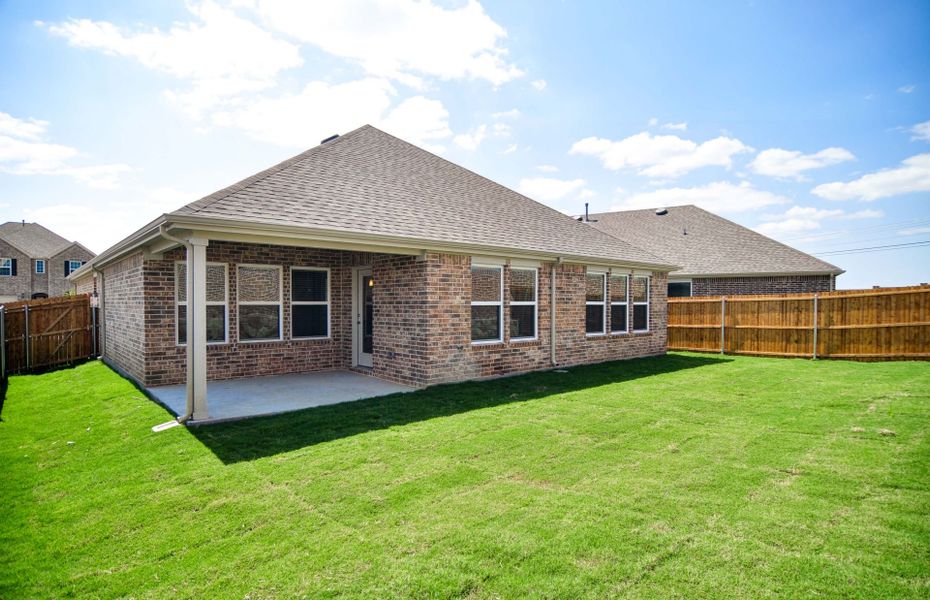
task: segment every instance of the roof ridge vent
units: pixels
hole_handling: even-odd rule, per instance
[[[340,134],[335,134],[333,135],[328,137],[324,139],[320,142],[321,145],[334,140],[341,136],[338,135]]]
[[[661,216],[668,214],[668,209],[663,207],[664,208],[659,208],[655,210],[655,214]]]

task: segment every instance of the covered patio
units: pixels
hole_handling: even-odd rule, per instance
[[[413,388],[356,372],[339,370],[335,371],[313,372],[213,381],[207,383],[209,401],[208,418],[197,420],[202,423],[282,413],[309,408],[413,391]],[[148,392],[177,416],[185,415],[187,399],[186,385],[147,387]]]

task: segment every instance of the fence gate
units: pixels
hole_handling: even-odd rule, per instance
[[[89,295],[17,302],[5,305],[0,310],[0,377],[4,378],[11,374],[23,373],[44,370],[95,356],[98,342],[97,309],[91,307]]]

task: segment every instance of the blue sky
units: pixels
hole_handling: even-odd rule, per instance
[[[565,212],[578,213],[588,201],[593,211],[695,203],[846,268],[837,284],[846,288],[930,282],[930,231],[930,4],[923,2],[613,2],[597,3],[353,1],[321,4],[241,0],[230,2],[0,2],[0,211],[4,220],[35,220],[99,252],[153,218],[318,143],[323,138],[370,122]]]

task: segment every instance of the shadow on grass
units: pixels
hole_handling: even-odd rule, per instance
[[[523,402],[547,396],[678,371],[730,362],[728,358],[695,356],[668,355],[660,357],[646,358],[567,368],[567,373],[548,371],[492,380],[435,386],[423,390],[313,408],[277,415],[191,428],[191,432],[225,464],[247,461],[291,451],[304,447],[368,432],[515,402]]]

